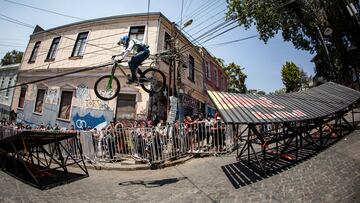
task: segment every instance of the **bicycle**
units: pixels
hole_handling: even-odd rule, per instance
[[[95,93],[97,97],[103,100],[111,100],[118,96],[120,91],[120,82],[116,76],[115,77],[115,72],[117,67],[119,63],[123,62],[123,58],[119,60],[116,60],[115,57],[119,55],[115,55],[111,57],[113,62],[111,74],[100,77],[95,83],[94,88]],[[143,90],[151,95],[165,90],[166,80],[164,73],[156,68],[157,67],[152,67],[153,62],[148,69],[143,72],[138,70],[139,79],[136,83],[141,86]],[[122,73],[125,77],[129,77],[122,68],[124,67],[119,67]]]

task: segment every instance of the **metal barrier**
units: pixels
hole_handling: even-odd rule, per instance
[[[96,131],[78,131],[78,139],[68,139],[60,142],[62,145],[71,150],[70,152],[74,158],[81,159],[80,154],[81,150],[84,158],[92,163],[116,162],[128,159],[148,163],[158,163],[179,158],[191,154],[202,154],[206,153],[212,155],[230,152],[235,148],[234,142],[233,129],[221,122],[195,122],[181,126],[177,123],[172,125],[161,125],[149,128],[133,127],[127,127],[119,123],[115,126],[109,127],[105,130]],[[58,151],[54,150],[51,144],[44,147],[48,150],[54,152],[56,157]],[[78,149],[78,146],[82,146],[82,150]],[[0,137],[4,134],[0,132]],[[81,145],[76,144],[80,141]]]
[[[201,153],[214,154],[218,154],[231,152],[235,148],[233,130],[231,127],[219,122],[213,124],[205,122],[197,122],[190,124],[184,124],[181,128],[178,124],[163,126],[158,126],[149,128],[124,127],[121,124],[106,130],[96,131],[81,131],[79,135],[81,143],[83,147],[82,151],[86,159],[94,163],[103,162],[114,162],[129,159],[151,163],[157,163],[185,156],[187,154],[197,154]]]

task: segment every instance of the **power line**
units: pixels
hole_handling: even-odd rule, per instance
[[[111,36],[119,35],[120,34],[124,34],[124,32],[120,32],[122,33],[117,33],[104,36],[90,40],[84,43],[92,45],[91,44],[87,42],[92,41],[93,41],[105,38]],[[116,47],[107,48],[102,50],[99,50],[92,52],[84,54],[83,56],[85,55],[94,53],[100,51],[110,51],[114,52],[114,50],[112,50],[118,46],[114,46]],[[69,60],[66,58],[65,59],[57,61],[47,64],[41,65],[37,67],[31,69],[43,68],[41,67],[48,66],[50,64],[52,64],[60,62],[65,60]],[[4,19],[13,23],[19,24],[17,23],[19,22],[15,21],[17,19],[12,20]],[[68,45],[70,46],[63,47],[59,49],[58,50],[58,51],[66,48],[73,47],[73,45]],[[28,27],[31,27],[26,24],[26,23],[21,23],[20,25]],[[37,55],[40,56],[47,54],[47,51],[44,51],[43,54]],[[77,40],[67,37],[63,37],[74,41],[76,41]],[[57,33],[54,34],[57,36],[59,36],[59,34]],[[35,27],[31,26],[32,29]],[[50,32],[53,33],[55,32]],[[0,15],[2,15],[1,13]],[[45,32],[47,32],[46,30]]]
[[[1,16],[4,16],[11,20],[13,20],[14,23],[18,22],[17,24],[25,26],[30,28],[35,29],[35,26],[30,25],[26,23],[13,18],[2,14],[0,13]],[[50,33],[57,36],[63,37],[67,39],[69,39],[75,41],[77,40],[66,36],[62,36],[59,34],[52,31],[46,30],[44,32]],[[97,45],[86,42],[85,43],[85,44],[89,44],[88,45],[97,47],[102,49],[106,50],[108,49]]]
[[[205,0],[204,4],[202,4],[198,7],[192,12],[191,13],[188,17],[184,17],[186,20],[185,21],[190,19],[199,12],[204,9],[208,6],[217,1],[218,0],[213,0],[209,2],[206,2]],[[179,22],[178,20],[177,25]]]
[[[6,90],[9,89],[18,87],[23,86],[30,84],[42,82],[43,81],[52,79],[67,76],[65,75],[69,75],[82,72],[88,71],[100,68],[108,66],[114,63],[111,63],[113,62],[109,63],[108,63],[101,65],[89,67],[84,68],[84,67],[71,67],[72,69],[79,68],[83,68],[83,69],[68,72],[52,76],[36,80],[15,85],[7,87],[8,88],[1,88],[0,91]]]
[[[216,4],[220,2],[216,0],[213,1],[208,3],[207,4],[207,5],[199,10],[195,13],[186,19],[185,22],[188,20],[193,19],[206,11]]]
[[[212,46],[220,46],[234,43],[238,42],[243,41],[254,38],[260,36],[257,34],[255,35],[253,35],[248,37],[242,38],[235,40],[225,42],[221,43],[206,45],[207,47]]]
[[[40,8],[38,7],[33,6],[17,2],[8,0],[3,0],[10,3],[19,5],[27,7],[34,9],[39,10],[46,12],[52,13],[58,15],[71,18],[79,20],[86,20],[78,17],[65,14],[54,11],[49,10]]]
[[[229,21],[221,22],[216,26],[214,28],[210,29],[206,32],[205,32],[201,35],[196,38],[196,39],[200,40],[207,39],[205,38],[209,37],[214,34],[222,30],[223,29],[224,29],[237,22],[238,21],[231,20]]]
[[[227,21],[231,23],[224,24],[220,24],[216,26],[213,28],[209,29],[209,30],[204,32],[203,34],[196,38],[196,40],[202,39],[206,41],[204,41],[199,43],[204,43],[209,40],[205,40],[205,38],[210,36],[223,29],[224,29],[229,26],[234,22],[236,22],[236,20],[234,21]],[[191,49],[191,44],[186,44],[181,47],[180,50],[182,53]],[[240,25],[236,25],[236,27],[238,26]],[[182,49],[187,48],[184,50]],[[220,35],[215,35],[218,36]],[[213,39],[212,37],[211,39]]]
[[[227,9],[225,9],[211,16],[205,20],[198,24],[197,23],[197,27],[196,28],[197,28],[201,25],[207,22],[215,17],[221,13]],[[188,30],[189,32],[194,29],[195,29],[195,27],[193,27]],[[218,20],[225,19],[225,17],[224,17],[223,17],[220,19]],[[202,30],[201,28],[200,31]]]
[[[232,27],[214,36],[208,39],[201,43],[205,43],[215,38],[228,32],[240,26],[241,25],[236,25]]]
[[[210,7],[206,10],[205,9],[202,15],[199,15],[202,13],[200,13],[192,18],[193,19],[195,20],[195,24],[194,22],[195,25],[197,21],[199,22],[203,22],[199,20],[203,19],[206,16],[215,12],[216,12],[217,7],[218,8],[222,8],[217,6],[221,6],[222,5],[214,4],[214,5]],[[219,12],[212,16],[215,16],[225,11],[228,8],[224,8],[226,9],[223,9]],[[216,6],[215,8],[211,8],[214,6]],[[209,19],[208,17],[205,21],[208,19]],[[219,1],[220,3],[222,2],[220,1]],[[206,11],[208,12],[205,12]]]

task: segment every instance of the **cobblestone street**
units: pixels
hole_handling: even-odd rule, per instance
[[[0,202],[277,202],[360,202],[360,130],[358,129],[324,151],[309,159],[289,169],[265,179],[252,182],[248,179],[246,184],[235,187],[226,174],[224,168],[230,167],[241,177],[242,173],[236,166],[235,153],[221,157],[213,157],[193,159],[181,165],[158,170],[128,171],[105,171],[89,170],[90,177],[65,185],[42,191],[32,187],[0,171]]]

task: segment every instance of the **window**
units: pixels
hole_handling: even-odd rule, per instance
[[[13,81],[13,77],[10,76],[9,79],[6,91],[5,97],[9,97],[10,88],[8,88],[12,85]]]
[[[217,82],[216,86],[217,84],[217,87],[220,87],[221,81],[221,75],[219,71],[218,70],[218,74],[217,78],[218,78]]]
[[[218,73],[216,68],[214,71],[214,80],[216,85],[218,85]]]
[[[131,28],[130,26],[129,38],[132,39],[136,39],[140,41],[143,41],[144,37],[145,30],[145,26],[132,26]]]
[[[119,94],[118,98],[117,96],[117,101],[116,118],[119,119],[135,119],[135,115],[136,99],[136,94]]]
[[[171,46],[171,36],[166,32],[165,31],[164,42],[164,52],[166,50],[170,50]]]
[[[195,70],[194,63],[194,59],[190,54],[189,57],[189,75],[188,79],[194,82],[195,78]]]
[[[169,51],[171,48],[171,37],[166,31],[165,33],[164,40],[163,51]],[[166,57],[162,57],[162,61],[169,65],[170,63],[170,57],[164,56]]]
[[[221,75],[220,79],[221,78],[219,86],[220,90],[224,87],[223,86],[224,79]]]
[[[54,38],[51,45],[47,56],[47,60],[50,60],[55,59],[56,54],[57,50],[60,40],[61,37],[57,37],[55,38]]]
[[[81,32],[83,33],[79,33],[76,40],[73,50],[72,55],[70,56],[74,57],[79,56],[83,56],[85,48],[85,46],[88,35],[89,32]]]
[[[221,89],[224,90],[225,90],[225,80],[224,76],[222,77],[221,78]]]
[[[38,89],[37,95],[36,98],[34,112],[38,113],[42,113],[43,109],[44,99],[45,93],[45,89]]]
[[[5,79],[4,77],[1,77],[0,88],[2,89],[4,85]],[[3,91],[4,90],[0,91],[0,98],[2,95]]]
[[[71,107],[73,94],[73,91],[62,91],[61,97],[60,106],[58,114],[58,118],[69,120],[70,118]]]
[[[25,97],[27,88],[25,87],[21,87],[20,92],[20,94],[18,106],[20,108],[24,108]]]
[[[41,42],[39,41],[37,42],[36,42],[32,51],[29,61],[29,63],[31,63],[35,62],[38,52],[40,45]]]
[[[211,71],[210,66],[210,62],[206,62],[205,67],[206,65],[206,76],[209,80],[211,77]]]

